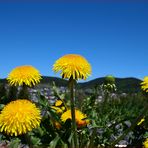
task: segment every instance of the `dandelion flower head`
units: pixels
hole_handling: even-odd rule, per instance
[[[1,132],[5,132],[7,135],[11,135],[11,136],[15,135],[15,136],[27,133],[27,132],[32,130],[34,128],[38,127],[40,124],[41,120],[40,111],[35,105],[35,104],[28,100],[22,99],[23,100],[19,100],[13,101],[6,105],[1,112],[0,117],[0,130]]]
[[[53,66],[53,71],[57,72],[56,73],[60,71],[61,72],[61,76],[66,79],[70,79],[71,77],[76,80],[81,79],[86,79],[91,73],[91,66],[85,58],[79,55],[75,54],[68,54],[58,59]]]
[[[143,143],[144,148],[148,148],[148,137]]]
[[[88,118],[86,121],[87,116],[81,112],[81,111],[76,109],[75,111],[75,115],[77,126],[80,127],[87,125],[89,123],[88,120],[89,122]],[[61,115],[61,119],[64,123],[67,119],[72,119],[71,112],[71,110],[68,110]]]
[[[55,102],[55,106],[57,106],[57,107],[62,105],[64,103],[60,100],[58,100]]]
[[[141,84],[142,86],[141,85],[142,90],[148,92],[148,76],[146,76]]]
[[[41,78],[41,75],[37,69],[32,66],[28,65],[23,65],[25,66],[19,66],[13,69],[9,74],[7,79],[10,85],[15,85],[15,86],[19,85],[19,86],[23,85],[23,82],[26,86],[27,85],[31,87],[33,85],[35,85],[39,83]]]
[[[53,106],[50,107],[54,110],[55,110],[56,113],[59,114],[63,113],[63,109],[59,107]]]

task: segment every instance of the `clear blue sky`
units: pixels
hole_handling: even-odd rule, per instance
[[[92,75],[88,80],[112,74],[116,77],[134,77],[142,79],[144,76],[148,75],[148,3],[143,1],[129,2],[114,1],[108,2],[66,2],[39,2],[0,2],[0,74],[0,78],[5,78],[11,70],[17,66],[26,65],[31,65],[35,67],[40,71],[42,75],[60,77],[52,71],[52,66],[57,59],[66,54],[73,53],[80,54],[88,60],[92,66]]]

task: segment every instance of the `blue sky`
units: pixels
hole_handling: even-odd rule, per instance
[[[148,3],[143,1],[129,2],[114,1],[84,2],[49,2],[41,1],[35,2],[14,2],[0,2],[0,50],[1,54],[0,59],[0,78],[5,78],[13,68],[23,65],[31,65],[35,67],[40,71],[42,75],[60,77],[52,71],[52,66],[57,59],[66,54],[73,53],[82,55],[89,61],[92,66],[92,75],[88,80],[112,74],[116,77],[135,77],[141,79],[148,74]]]

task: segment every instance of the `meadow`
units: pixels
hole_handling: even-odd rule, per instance
[[[32,100],[28,90],[36,85],[40,84],[41,76],[38,70],[31,66],[23,66],[17,67],[11,71],[7,79],[8,82],[7,91],[2,91],[1,95],[0,110],[1,110],[0,117],[0,147],[2,148],[6,147],[13,148],[60,148],[71,148],[116,147],[148,147],[148,103],[147,99],[148,97],[147,93],[148,85],[147,76],[141,84],[141,92],[124,95],[117,93],[116,81],[114,77],[110,75],[105,77],[103,83],[98,85],[92,89],[92,93],[87,95],[77,89],[77,81],[80,79],[86,79],[91,73],[91,67],[87,60],[79,55],[66,55],[56,61],[52,69],[56,72],[61,72],[62,79],[68,79],[67,91],[63,92],[53,83],[51,88],[54,96],[54,101],[52,102],[39,92],[36,92],[38,100]]]

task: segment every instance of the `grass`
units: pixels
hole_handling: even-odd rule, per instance
[[[148,122],[148,112],[146,109],[148,103],[147,98],[148,97],[141,93],[132,94],[128,94],[125,96],[119,95],[121,94],[116,94],[116,97],[112,97],[112,93],[108,92],[101,92],[104,90],[97,89],[95,87],[93,93],[90,95],[81,94],[76,92],[76,100],[76,107],[82,112],[87,115],[87,119],[90,121],[88,125],[80,127],[77,127],[78,140],[79,144],[79,148],[102,147],[113,147],[117,144],[125,144],[128,146],[136,146],[134,147],[142,146],[143,141],[147,138]],[[50,147],[54,148],[58,147],[69,148],[73,147],[73,133],[71,127],[71,120],[67,120],[65,123],[60,120],[61,114],[57,113],[56,110],[52,109],[53,104],[42,95],[38,94],[38,100],[36,104],[42,112],[42,120],[39,128],[35,129],[29,133],[17,137],[13,136],[6,135],[5,133],[0,133],[0,138],[1,144],[5,144],[11,148],[24,147],[22,146],[27,145],[30,147],[44,147],[48,148]],[[70,108],[70,98],[68,93],[61,93],[57,87],[53,86],[52,90],[56,99],[61,99],[64,103],[58,108],[67,107],[62,111],[65,112],[66,108]],[[140,125],[136,125],[142,118],[146,119]],[[100,91],[102,95],[102,101],[98,101],[98,96],[100,95]],[[3,100],[1,104],[1,109],[5,106],[5,101]],[[59,127],[54,123],[59,123]],[[3,98],[7,98],[7,96],[3,96]]]

